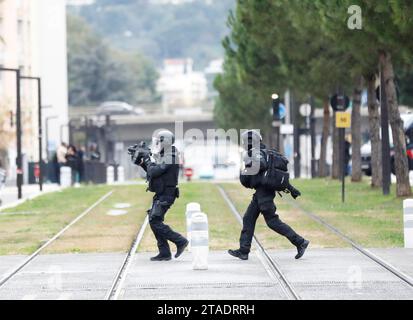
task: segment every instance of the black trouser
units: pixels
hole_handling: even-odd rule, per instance
[[[171,256],[170,246],[169,248],[168,240],[174,243],[178,246],[184,244],[187,240],[183,236],[176,232],[171,229],[168,225],[164,224],[164,218],[167,211],[175,201],[175,196],[155,195],[153,201],[152,207],[148,212],[149,216],[149,220],[150,226],[156,238],[159,251],[162,256]]]
[[[261,211],[269,228],[278,233],[286,237],[293,245],[298,246],[305,240],[300,236],[289,226],[280,220],[279,216],[276,213],[276,208],[272,198],[267,196],[268,197],[261,198],[255,194],[243,218],[243,227],[240,238],[240,251],[246,254],[250,253],[251,244],[254,233],[256,222]]]

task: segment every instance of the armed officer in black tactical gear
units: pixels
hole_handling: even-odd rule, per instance
[[[147,172],[148,190],[155,193],[151,209],[148,212],[150,226],[156,238],[159,251],[158,255],[151,258],[151,261],[167,261],[171,260],[171,252],[168,241],[172,242],[176,245],[177,249],[175,256],[176,259],[183,253],[188,244],[188,240],[178,233],[172,230],[168,225],[164,224],[164,218],[168,210],[179,196],[178,182],[179,166],[178,151],[174,145],[174,137],[173,133],[167,130],[161,130],[154,134],[152,142],[152,150],[142,151],[146,149],[141,149],[135,156],[135,164],[139,165]],[[153,161],[151,158],[152,151]]]
[[[297,249],[296,259],[301,258],[310,242],[299,235],[289,226],[281,221],[276,211],[276,207],[274,203],[275,191],[267,188],[260,185],[260,176],[267,168],[267,158],[266,147],[262,142],[262,138],[258,131],[252,130],[248,130],[243,133],[241,137],[244,150],[244,161],[246,169],[256,168],[256,172],[248,176],[240,176],[241,182],[244,186],[249,183],[248,187],[255,189],[252,200],[243,218],[243,227],[240,238],[240,248],[236,250],[229,250],[228,253],[233,256],[247,261],[250,250],[256,222],[261,212],[269,228],[286,237]],[[289,184],[286,191],[295,198],[301,195],[299,191]],[[242,180],[248,178],[248,183]]]

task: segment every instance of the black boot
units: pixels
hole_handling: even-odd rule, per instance
[[[295,259],[297,259],[301,258],[304,254],[310,242],[308,240],[304,240],[298,247],[297,245],[297,256],[296,254]]]
[[[157,254],[159,255],[150,258],[150,261],[167,261],[171,260],[171,255],[167,255]]]
[[[187,239],[186,242],[181,245],[177,245],[177,251],[175,255],[175,258],[178,258],[185,250],[189,243],[189,242]]]
[[[228,250],[228,253],[232,256],[238,258],[242,260],[248,260],[248,254],[242,253],[239,249],[235,250],[230,250],[232,249]]]

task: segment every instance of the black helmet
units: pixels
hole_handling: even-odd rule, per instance
[[[262,137],[258,130],[252,129],[251,130],[247,130],[242,133],[241,136],[241,142],[242,146],[245,150],[249,150],[255,146],[255,147],[259,147],[261,142],[262,142]]]

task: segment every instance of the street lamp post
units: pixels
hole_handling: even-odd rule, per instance
[[[39,163],[39,186],[41,192],[43,189],[43,152],[42,144],[43,146],[42,135],[42,100],[41,93],[42,95],[41,78],[39,77],[20,76],[22,77],[19,78],[27,80],[32,80],[36,81],[37,85],[38,93],[38,141]]]
[[[22,198],[23,171],[22,164],[22,140],[21,117],[21,101],[20,80],[21,78],[19,69],[7,68],[0,67],[0,71],[9,72],[14,72],[16,76],[16,138],[17,150],[16,167],[16,171],[17,175],[16,180],[18,191],[18,199]]]
[[[280,100],[279,96],[275,93],[271,95],[272,101],[273,120],[272,125],[274,129],[274,133],[275,147],[278,151],[281,151],[280,126],[281,126],[280,107]]]

